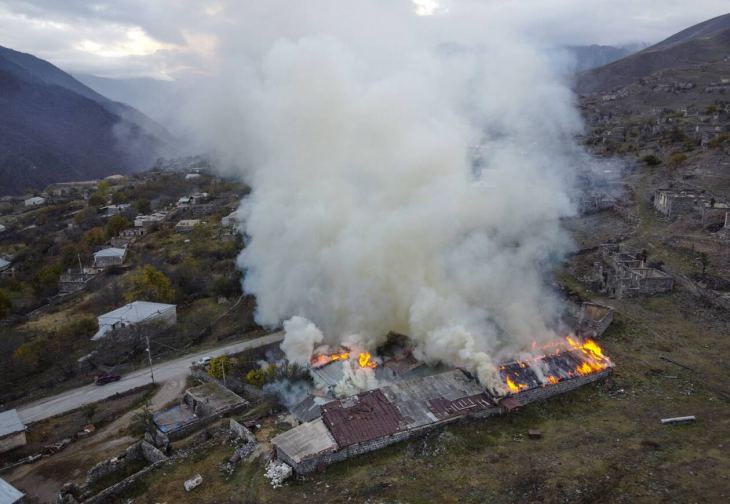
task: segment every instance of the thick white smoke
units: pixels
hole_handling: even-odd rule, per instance
[[[410,28],[411,19],[399,14],[383,21],[390,28],[402,22],[405,35],[385,59],[382,50],[363,50],[362,31],[351,42],[341,30],[305,31],[293,38],[269,36],[270,43],[255,55],[230,57],[212,103],[207,102],[203,122],[218,153],[253,187],[241,208],[249,240],[237,263],[245,272],[244,289],[258,298],[257,321],[266,326],[284,325],[287,335],[282,349],[299,362],[319,343],[337,343],[353,338],[371,349],[391,331],[407,334],[416,342],[419,357],[464,365],[478,374],[484,383],[495,386],[493,362],[537,339],[548,337],[558,306],[545,285],[551,267],[570,246],[559,219],[574,212],[569,195],[575,166],[582,155],[573,138],[581,125],[568,88],[543,54],[515,33],[487,28],[477,44],[459,45],[458,31],[448,24],[440,25],[439,38],[430,38]],[[384,48],[374,25],[373,46]]]

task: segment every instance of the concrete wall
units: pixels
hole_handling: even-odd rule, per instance
[[[20,432],[16,433],[0,438],[0,453],[3,453],[18,447],[23,446],[27,443],[25,430]]]

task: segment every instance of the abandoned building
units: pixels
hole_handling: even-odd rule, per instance
[[[272,442],[277,459],[289,465],[299,474],[306,474],[330,464],[424,434],[438,427],[464,418],[482,418],[511,411],[535,400],[541,400],[573,389],[604,377],[611,371],[610,367],[586,374],[574,373],[580,359],[571,359],[571,351],[543,359],[556,375],[554,383],[547,385],[541,383],[530,367],[515,362],[516,372],[505,366],[506,372],[520,373],[522,389],[517,393],[501,397],[487,391],[469,375],[458,369],[401,381],[396,381],[377,389],[328,402],[320,407],[320,416],[297,426],[273,438]]]
[[[712,196],[705,192],[689,190],[680,190],[662,189],[656,191],[654,197],[654,207],[659,213],[671,219],[681,216],[693,215],[700,215],[701,209],[705,204],[710,202]]]
[[[6,411],[0,412],[0,454],[24,445],[27,443],[26,436],[26,427],[20,419],[16,409],[12,409]]]
[[[249,403],[237,394],[215,382],[211,382],[187,389],[180,403],[152,415],[156,432],[150,433],[157,446],[163,445],[170,441],[181,438],[219,418],[227,414],[238,412],[245,408]]]
[[[725,223],[725,216],[730,210],[730,203],[723,201],[717,201],[713,198],[701,205],[700,212],[703,227],[713,224],[721,224]]]
[[[123,248],[109,247],[98,251],[93,254],[93,267],[102,269],[112,266],[118,266],[122,265],[126,257],[127,249]]]
[[[612,322],[613,318],[614,309],[610,306],[589,302],[583,302],[578,321],[578,333],[584,338],[589,338],[593,339],[598,338],[605,332]]]
[[[88,283],[90,281],[96,276],[96,272],[97,271],[85,268],[83,271],[75,271],[70,269],[59,277],[59,293],[66,294],[78,291],[84,289]]]
[[[92,338],[92,340],[99,340],[106,337],[110,333],[125,328],[142,325],[155,324],[166,326],[174,325],[177,321],[176,305],[141,301],[135,301],[117,309],[97,317],[99,328],[97,332]]]
[[[23,502],[25,494],[14,487],[1,478],[0,479],[0,504],[15,504]]]
[[[640,253],[622,251],[620,246],[616,244],[605,244],[601,246],[601,260],[594,264],[596,281],[594,287],[601,292],[611,297],[620,298],[651,295],[671,291],[674,285],[674,280],[672,276],[658,269],[647,266],[645,256]]]
[[[175,229],[178,232],[191,232],[195,226],[201,225],[201,221],[197,219],[185,219],[180,221],[176,224]]]

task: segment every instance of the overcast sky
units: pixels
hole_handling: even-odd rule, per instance
[[[407,20],[438,31],[441,22],[462,27],[467,39],[478,44],[479,32],[489,28],[494,19],[513,25],[546,45],[561,45],[654,43],[688,26],[728,12],[730,4],[725,0],[335,0],[301,0],[111,0],[107,1],[63,0],[0,0],[0,45],[31,53],[48,60],[66,70],[112,77],[137,77],[176,78],[187,74],[212,72],[219,56],[233,45],[264,45],[279,37],[298,37],[322,31],[336,36],[353,28],[346,23],[337,27],[341,6],[346,5],[349,12],[357,11],[363,38],[399,36],[398,23],[379,23],[380,15],[387,10],[389,19]]]

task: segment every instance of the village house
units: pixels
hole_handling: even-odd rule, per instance
[[[694,214],[698,216],[703,205],[711,200],[711,195],[705,192],[689,190],[682,190],[660,189],[655,192],[653,205],[655,209],[660,213],[668,218],[672,218]]]
[[[0,273],[1,273],[7,270],[11,267],[11,262],[1,257],[0,258]]]
[[[134,226],[137,227],[148,228],[164,221],[167,217],[167,212],[156,212],[150,215],[137,215],[134,221]]]
[[[6,411],[0,412],[0,454],[21,446],[23,446],[27,443],[26,436],[26,427],[19,417],[16,409],[12,409]]]
[[[45,204],[46,200],[45,198],[38,196],[34,196],[24,200],[24,206],[27,207],[33,207],[40,206],[44,204]]]
[[[646,265],[646,259],[645,254],[622,251],[620,246],[616,244],[603,244],[601,248],[602,261],[594,263],[597,289],[611,297],[622,298],[657,294],[672,291],[674,284],[672,276],[660,270]]]
[[[185,180],[188,181],[200,178],[200,174],[196,173],[190,173],[185,175]]]
[[[221,218],[221,225],[225,227],[232,227],[237,228],[240,222],[240,218],[237,210],[234,211],[227,215]]]
[[[105,206],[100,209],[104,211],[103,216],[106,217],[111,217],[117,215],[123,215],[131,211],[131,204],[127,203],[122,204],[114,204]]]
[[[175,229],[178,232],[191,232],[194,228],[194,227],[198,225],[203,225],[199,219],[185,219],[180,221],[176,224]]]
[[[133,228],[129,228],[122,230],[119,234],[120,238],[131,239],[137,238],[145,235],[146,231],[143,227],[134,227]]]
[[[93,266],[96,268],[104,268],[112,266],[122,265],[127,253],[127,248],[122,248],[110,247],[98,251],[93,254]]]
[[[707,226],[711,224],[725,224],[725,217],[728,211],[730,211],[730,204],[725,201],[716,201],[713,197],[710,200],[705,202],[700,209],[700,212],[703,226]]]
[[[59,293],[66,294],[78,291],[84,289],[89,281],[93,279],[96,275],[96,270],[89,268],[84,268],[84,271],[74,271],[70,269],[59,277]]]
[[[96,190],[98,184],[98,180],[90,180],[88,181],[80,181],[55,183],[47,186],[44,192],[55,198],[59,198],[82,197],[86,199],[90,193]]]
[[[177,320],[176,305],[143,301],[135,301],[117,309],[97,317],[99,328],[97,332],[92,338],[92,340],[99,340],[107,337],[109,333],[120,329],[142,325],[153,324],[159,324],[163,326],[170,326],[176,324]]]

